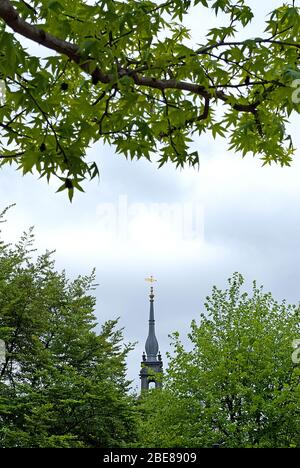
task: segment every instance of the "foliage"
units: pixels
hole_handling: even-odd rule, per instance
[[[128,394],[129,383],[126,379],[125,357],[132,346],[123,346],[122,332],[116,329],[117,321],[108,321],[97,331],[94,313],[95,299],[91,294],[94,288],[94,273],[89,276],[81,276],[72,281],[68,280],[65,273],[56,273],[50,252],[33,259],[32,243],[33,238],[30,230],[16,246],[9,246],[2,243],[0,247],[0,338],[6,342],[6,360],[0,367],[0,444],[1,448],[16,447],[122,447],[135,437],[135,419],[131,398]]]
[[[252,295],[242,292],[243,277],[236,273],[229,281],[229,288],[223,291],[214,287],[211,297],[207,298],[206,308],[207,314],[201,314],[201,323],[192,322],[189,337],[191,344],[188,351],[184,347],[177,332],[173,334],[174,353],[170,358],[169,366],[162,391],[152,391],[141,401],[140,445],[148,447],[211,447],[217,445],[228,448],[281,447],[291,447],[300,446],[300,415],[299,411],[300,391],[300,367],[292,363],[292,341],[300,336],[299,307],[278,303],[254,283]]]
[[[62,180],[61,190],[67,189],[72,200],[74,189],[82,190],[81,181],[88,177],[95,178],[99,173],[97,164],[86,160],[86,149],[97,140],[114,145],[117,151],[131,158],[152,158],[154,153],[159,155],[159,165],[171,161],[178,166],[199,164],[199,153],[192,148],[193,137],[208,132],[228,139],[231,148],[243,154],[251,153],[259,155],[265,163],[289,164],[294,150],[291,137],[286,130],[287,119],[293,112],[299,113],[299,101],[296,86],[300,77],[299,62],[300,11],[294,2],[284,3],[269,14],[262,37],[240,39],[241,31],[253,20],[253,14],[246,0],[193,0],[171,0],[163,2],[144,0],[103,0],[87,2],[80,0],[35,0],[31,2],[0,0],[0,74],[6,90],[6,97],[0,108],[0,127],[2,143],[0,154],[1,164],[16,163],[23,174],[34,170],[49,179],[53,174]],[[182,22],[183,16],[190,13],[196,5],[199,16],[207,10],[213,15],[225,17],[225,26],[210,28],[201,38],[201,43],[196,48],[189,45],[189,32]],[[26,48],[23,42],[24,37],[43,46],[50,55],[42,59]]]

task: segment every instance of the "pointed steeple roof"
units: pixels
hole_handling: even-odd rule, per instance
[[[159,351],[158,342],[155,334],[155,330],[154,307],[154,297],[153,288],[151,285],[150,292],[150,303],[149,324],[149,328],[148,335],[145,346],[146,354],[146,361],[150,362],[157,361],[158,349]]]
[[[152,285],[156,280],[151,276],[145,280],[151,283],[150,292],[150,303],[149,326],[148,336],[146,342],[145,347],[146,353],[144,352],[142,356],[141,368],[140,372],[141,386],[141,391],[145,391],[149,389],[149,384],[153,381],[155,384],[155,388],[161,388],[162,386],[163,364],[161,355],[159,351],[158,342],[155,333],[154,304],[154,294]]]

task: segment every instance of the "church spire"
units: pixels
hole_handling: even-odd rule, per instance
[[[149,299],[150,297],[150,306],[149,321],[148,336],[145,345],[145,350],[147,354],[143,353],[141,366],[142,366],[140,374],[141,382],[141,390],[148,390],[150,382],[154,382],[156,388],[161,387],[161,377],[157,378],[158,374],[162,374],[162,369],[163,365],[161,355],[159,351],[158,342],[155,333],[154,303],[154,293],[152,284],[157,281],[151,276],[145,280],[151,283],[150,292]]]
[[[146,354],[147,357],[146,360],[151,362],[157,360],[158,348],[158,342],[155,334],[155,330],[154,307],[154,298],[153,285],[152,287],[151,285],[149,299],[150,297],[150,303],[149,324],[149,328],[148,335],[145,346]]]

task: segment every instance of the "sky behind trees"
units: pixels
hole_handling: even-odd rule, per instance
[[[200,169],[179,170],[169,165],[158,170],[156,165],[143,160],[131,162],[114,153],[114,148],[98,144],[89,150],[90,159],[98,161],[101,175],[100,182],[85,183],[86,194],[76,193],[72,205],[64,192],[55,194],[56,182],[47,183],[28,174],[23,178],[12,168],[5,167],[0,173],[0,195],[2,208],[12,203],[18,204],[7,215],[8,223],[3,226],[4,238],[13,242],[18,239],[23,230],[34,224],[39,251],[56,249],[57,269],[65,268],[70,275],[86,274],[95,266],[99,285],[97,292],[97,315],[101,323],[106,319],[120,316],[127,340],[139,342],[128,360],[130,378],[138,380],[139,364],[146,337],[149,306],[148,287],[143,278],[151,274],[157,278],[155,310],[157,325],[157,336],[163,355],[168,347],[168,334],[175,330],[187,332],[191,318],[197,318],[205,298],[215,283],[222,288],[233,271],[240,271],[250,283],[254,278],[280,300],[285,298],[290,302],[299,302],[300,231],[300,170],[299,153],[300,149],[299,122],[293,121],[291,132],[299,149],[290,168],[262,167],[259,158],[242,157],[227,150],[225,141],[208,137],[196,138],[194,144],[202,154]],[[254,8],[255,22],[243,35],[250,36],[261,35],[265,15],[283,2],[254,0],[247,2]],[[192,30],[192,41],[201,42],[201,32],[214,18],[198,17],[197,10],[184,20]],[[35,54],[46,53],[34,45]]]

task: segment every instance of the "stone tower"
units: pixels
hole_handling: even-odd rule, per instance
[[[154,297],[153,288],[151,285],[150,292],[150,303],[149,326],[148,336],[145,344],[145,348],[146,354],[144,351],[142,358],[140,375],[141,383],[141,391],[148,390],[151,382],[155,382],[155,388],[159,388],[162,386],[162,382],[163,364],[160,352],[159,351],[158,342],[155,333],[154,305]],[[146,279],[152,283],[154,281],[152,277]]]

